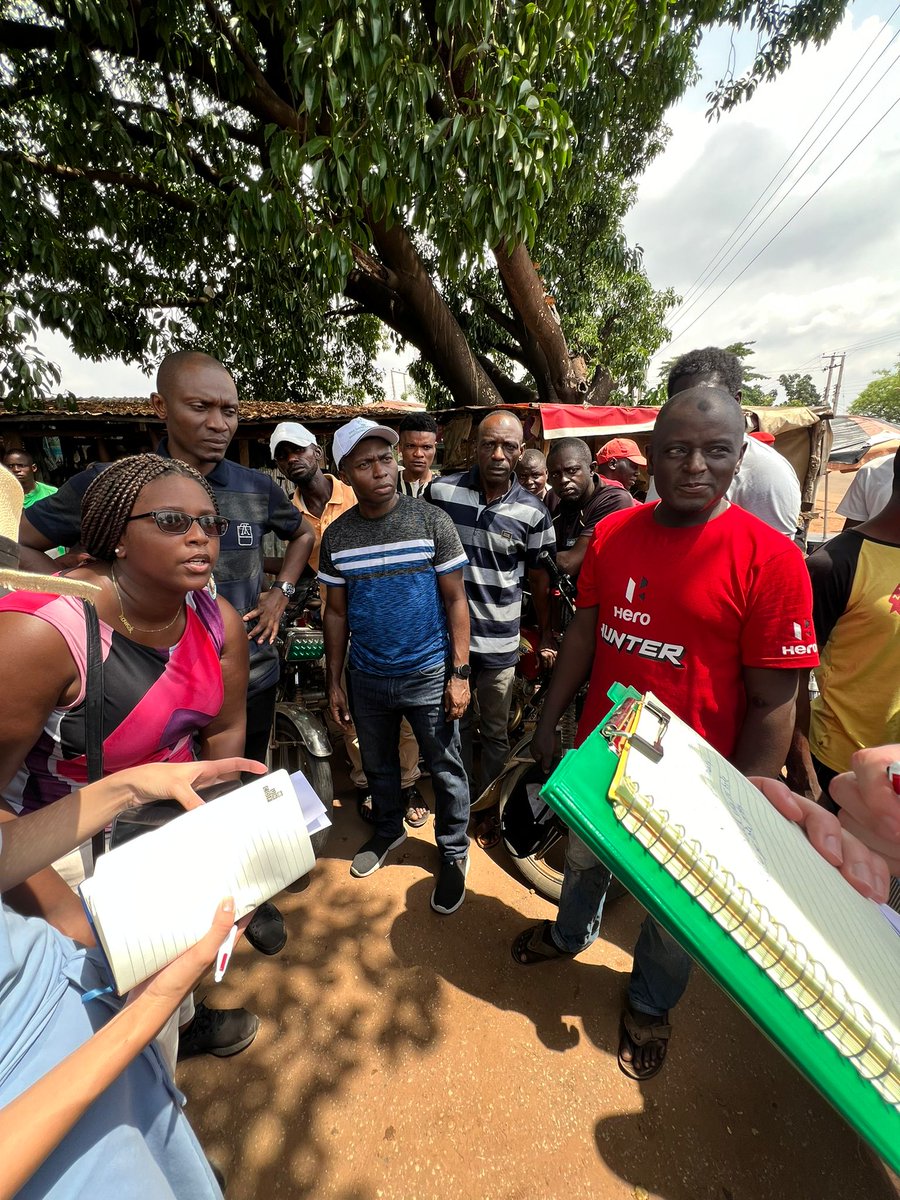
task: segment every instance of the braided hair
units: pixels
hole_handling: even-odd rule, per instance
[[[215,495],[205,478],[193,468],[179,460],[160,457],[156,454],[146,453],[121,459],[108,467],[90,484],[82,499],[81,540],[90,555],[100,561],[111,562],[142,488],[157,479],[169,475],[175,475],[190,478],[202,486],[207,493],[217,514],[219,510]]]

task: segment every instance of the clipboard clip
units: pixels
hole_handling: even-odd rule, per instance
[[[601,730],[602,736],[611,742],[620,740],[638,748],[655,763],[663,759],[664,751],[662,741],[669,727],[670,714],[650,700],[627,697],[611,714]],[[655,739],[651,742],[639,733],[636,728],[632,728],[637,712],[654,717],[658,725]]]

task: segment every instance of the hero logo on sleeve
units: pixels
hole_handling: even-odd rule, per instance
[[[806,640],[813,636],[812,623],[808,618],[801,623],[796,621],[792,623],[792,634],[795,644],[791,645],[782,645],[781,650],[782,656],[803,657],[813,654],[817,654],[817,643],[813,640]]]

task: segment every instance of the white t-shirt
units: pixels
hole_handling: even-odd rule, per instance
[[[857,522],[863,522],[882,510],[891,497],[893,485],[894,455],[889,455],[861,466],[855,476],[846,494],[835,511],[840,515]]]
[[[727,493],[727,499],[756,516],[771,527],[793,539],[798,526],[801,503],[800,485],[793,467],[778,451],[748,435],[745,439],[746,450],[739,471]],[[652,477],[647,501],[659,499]]]

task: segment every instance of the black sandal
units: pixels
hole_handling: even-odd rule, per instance
[[[371,825],[375,825],[375,820],[372,795],[366,788],[356,788],[356,795],[357,811],[361,820],[366,823]]]
[[[559,959],[573,958],[575,954],[559,949],[553,941],[550,932],[551,921],[545,920],[539,924],[530,927],[517,936],[512,945],[511,950],[513,959],[518,965],[529,966]]]

